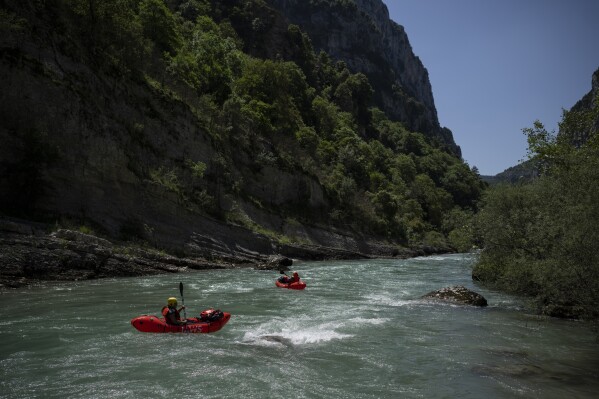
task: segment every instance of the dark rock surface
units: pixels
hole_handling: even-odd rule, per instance
[[[427,299],[446,301],[467,305],[478,306],[482,307],[487,306],[487,300],[481,295],[462,286],[453,286],[434,291],[432,291],[421,297]]]
[[[130,245],[119,245],[105,239],[71,230],[59,230],[49,234],[31,225],[0,220],[0,287],[16,288],[38,281],[70,281],[123,276],[138,276],[182,272],[190,270],[239,267],[243,263],[214,262],[199,258],[180,258],[154,250]]]
[[[413,256],[414,251],[399,247],[402,242],[368,236],[371,232],[329,220],[333,200],[318,177],[300,168],[283,168],[265,163],[256,164],[256,152],[272,153],[274,143],[260,140],[253,151],[231,151],[230,159],[224,159],[222,150],[207,127],[205,119],[180,99],[166,94],[144,79],[125,79],[89,65],[69,46],[56,45],[63,39],[46,37],[35,29],[45,26],[45,19],[13,0],[10,7],[24,15],[37,33],[20,35],[18,42],[10,35],[0,35],[0,75],[10,77],[0,81],[0,210],[2,215],[27,215],[76,221],[91,226],[110,241],[79,241],[72,231],[49,236],[47,227],[36,227],[37,235],[29,224],[9,228],[7,234],[1,233],[4,265],[19,280],[27,269],[33,275],[68,276],[61,268],[80,270],[70,278],[89,278],[122,272],[110,265],[125,263],[117,255],[132,248],[117,243],[116,238],[143,242],[187,259],[241,266],[263,263],[266,256],[278,255],[295,259],[315,260]],[[424,131],[435,119],[430,86],[422,65],[412,53],[404,33],[388,21],[388,14],[381,0],[359,2],[366,14],[353,9],[352,13],[370,33],[380,30],[392,34],[394,53],[379,66],[378,57],[359,62],[360,55],[350,65],[375,75],[390,70],[389,63],[405,71],[390,73],[402,88],[400,97],[388,99],[390,109],[396,109],[396,100],[416,104],[412,112],[403,107],[401,113]],[[331,15],[339,28],[329,34],[332,42],[366,36],[343,16]],[[387,54],[383,36],[375,35],[367,39],[365,48]],[[129,273],[140,273],[141,261],[122,269]],[[157,262],[151,254],[136,254],[127,256]],[[204,166],[204,178],[197,178],[195,166]],[[326,18],[328,5],[314,18]],[[313,7],[309,2],[292,2],[299,7]],[[71,252],[58,252],[65,241]],[[159,263],[173,264],[174,260],[164,258]],[[38,268],[42,259],[49,264]],[[287,20],[281,28],[287,33]]]
[[[249,235],[232,236],[225,242],[217,235],[213,236],[193,234],[185,246],[185,252],[180,256],[174,256],[163,251],[129,242],[121,242],[67,229],[50,232],[51,226],[18,219],[0,218],[0,287],[18,288],[39,281],[73,281],[111,277],[138,276],[184,272],[190,270],[253,267],[265,270],[288,270],[293,263],[292,259],[311,260],[364,259],[372,256],[404,258],[421,255],[428,250],[397,249],[386,245],[329,235],[328,239],[340,246],[333,247],[303,244],[291,245],[279,245],[262,236],[254,235],[254,243]],[[363,250],[370,255],[344,248],[349,247]],[[263,251],[250,250],[246,248],[259,248]]]
[[[319,217],[308,223],[300,223],[282,216],[279,211],[283,203],[287,209],[305,205],[316,214],[330,211],[330,198],[317,178],[299,169],[285,170],[267,164],[259,172],[248,173],[255,161],[246,151],[235,151],[230,164],[230,177],[239,182],[239,193],[234,194],[217,181],[223,168],[216,160],[221,156],[203,122],[182,102],[160,95],[144,82],[119,80],[92,70],[79,60],[61,52],[36,36],[24,38],[24,42],[16,51],[19,56],[0,59],[0,75],[11,77],[2,81],[0,99],[0,212],[9,215],[34,213],[90,222],[107,237],[130,237],[190,258],[218,259],[233,263],[257,263],[270,254],[298,258],[306,254],[311,259],[322,258],[319,247],[328,248],[325,258],[343,258],[365,254],[376,256],[392,256],[396,246],[372,242],[351,229],[331,226]],[[277,241],[257,231],[268,231],[309,245],[305,247],[286,246],[287,254]],[[197,189],[190,164],[205,164],[207,177]],[[207,207],[233,217],[232,221],[207,212]],[[42,154],[31,158],[30,148],[39,148]],[[201,191],[207,195],[206,200],[198,199]],[[0,36],[0,47],[9,45]],[[172,184],[163,180],[168,174]]]
[[[289,270],[289,267],[293,265],[293,260],[289,258],[281,256],[270,256],[265,262],[258,264],[255,268],[259,270],[272,270],[285,271]]]

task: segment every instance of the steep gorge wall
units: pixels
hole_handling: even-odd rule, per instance
[[[344,61],[352,71],[363,73],[368,76],[375,90],[375,102],[392,118],[402,122],[411,130],[421,132],[436,139],[457,156],[461,156],[461,151],[454,141],[450,129],[440,127],[428,74],[420,59],[413,52],[407,34],[402,26],[390,20],[388,9],[381,0],[356,0],[353,4],[346,2],[287,0],[269,0],[270,4],[286,16],[291,23],[296,24],[309,35],[315,48],[326,52],[335,59]]]
[[[591,80],[591,90],[578,101],[570,110],[575,112],[586,111],[590,111],[599,100],[599,68],[593,74]],[[567,132],[571,137],[572,142],[576,145],[580,145],[588,141],[591,134],[591,131],[580,131],[578,132]],[[597,115],[593,124],[595,131],[599,131],[599,115]],[[565,134],[565,132],[560,132],[560,134]]]
[[[242,196],[233,197],[215,187],[213,193],[223,210],[245,214],[265,229],[299,238],[304,244],[298,246],[282,245],[276,240],[246,227],[209,216],[199,203],[177,189],[177,182],[193,180],[188,162],[202,162],[208,166],[208,173],[222,172],[213,161],[218,156],[213,139],[206,131],[199,117],[184,103],[166,95],[147,82],[125,80],[96,71],[55,49],[31,42],[20,43],[18,50],[0,42],[0,75],[11,77],[2,81],[0,92],[0,175],[0,213],[14,214],[15,208],[25,209],[52,219],[68,218],[87,224],[110,237],[141,238],[160,248],[166,248],[185,255],[253,262],[265,255],[280,253],[288,256],[315,259],[322,257],[356,257],[365,254],[391,255],[394,249],[329,226],[305,226],[295,222],[289,223],[282,215],[269,211],[284,202],[301,201],[316,209],[327,206],[327,198],[321,185],[315,178],[296,171],[286,171],[269,167],[240,179]],[[171,187],[155,178],[156,174],[172,176]],[[236,178],[242,175],[240,168],[248,167],[241,163],[228,172]],[[247,197],[253,198],[266,207],[256,207]]]

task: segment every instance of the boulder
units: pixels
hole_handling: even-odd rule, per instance
[[[467,305],[478,306],[482,307],[487,306],[487,300],[481,295],[462,286],[451,286],[453,287],[448,287],[438,290],[430,292],[421,297],[424,299],[429,299],[447,301]]]
[[[254,267],[259,270],[276,270],[285,271],[289,270],[289,268],[293,263],[292,259],[282,256],[276,255],[278,256],[271,256],[264,262]]]

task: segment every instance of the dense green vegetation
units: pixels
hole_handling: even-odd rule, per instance
[[[38,0],[29,2],[7,1],[1,15],[3,32],[12,40],[17,53],[24,37],[31,37],[90,67],[97,73],[119,82],[130,81],[145,85],[158,96],[186,104],[196,116],[218,153],[208,163],[188,159],[172,168],[160,166],[150,170],[131,165],[135,172],[177,194],[184,205],[221,218],[234,219],[219,208],[219,198],[224,195],[254,200],[244,187],[253,175],[269,167],[314,177],[325,190],[327,208],[311,209],[303,198],[282,205],[258,204],[288,219],[306,223],[325,223],[384,238],[406,245],[452,246],[459,249],[468,249],[472,242],[471,218],[484,187],[477,172],[438,143],[417,132],[409,132],[399,121],[393,121],[372,105],[373,90],[366,76],[350,72],[345,64],[313,50],[309,38],[296,26],[290,25],[280,32],[280,17],[262,0],[240,1],[176,0]],[[126,134],[143,143],[143,125],[132,123]],[[338,2],[343,7],[352,2]]]
[[[491,185],[502,183],[519,184],[534,180],[538,175],[536,168],[536,163],[532,160],[529,159],[524,161],[501,172],[494,176],[480,176],[484,181]]]
[[[550,134],[539,121],[531,128],[523,129],[528,137],[530,155],[541,175],[529,183],[497,186],[489,190],[484,197],[484,204],[477,220],[485,248],[473,272],[473,277],[513,292],[536,296],[544,313],[557,316],[595,318],[599,315],[596,304],[599,300],[599,254],[597,247],[599,240],[599,184],[599,138],[597,126],[599,119],[599,99],[592,108],[564,112],[559,135]]]

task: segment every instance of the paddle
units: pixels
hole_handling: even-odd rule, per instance
[[[184,315],[184,319],[187,319],[186,315],[186,311],[184,303],[183,289],[183,285],[180,281],[179,288],[182,300],[182,304],[184,308],[183,307]]]

